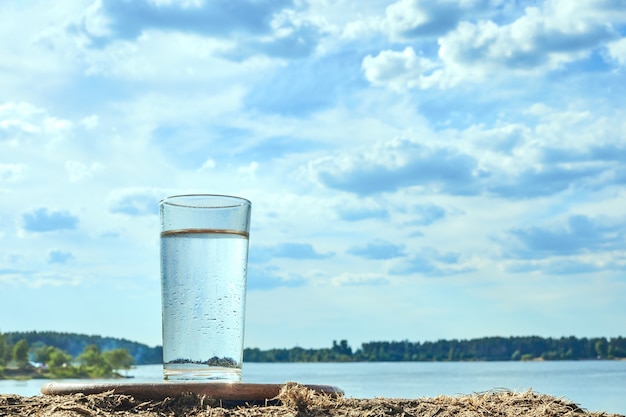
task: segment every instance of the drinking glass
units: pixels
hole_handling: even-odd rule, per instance
[[[164,379],[168,380],[207,381],[240,381],[243,357],[243,351],[248,247],[251,205],[250,201],[239,197],[220,195],[197,194],[165,197],[159,204],[161,227],[161,270]]]

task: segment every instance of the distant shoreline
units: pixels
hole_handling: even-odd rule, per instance
[[[508,361],[626,359],[626,337],[577,338],[573,336],[556,339],[533,336],[524,337],[489,337],[465,340],[440,340],[435,342],[381,341],[362,343],[360,348],[353,350],[346,340],[334,341],[331,348],[309,349],[298,347],[287,349],[275,349],[263,350],[256,348],[245,348],[244,353],[244,362],[435,362]]]
[[[29,380],[33,379],[46,380],[50,380],[59,379],[59,376],[41,371],[40,369],[34,368],[25,370],[21,369],[3,368],[2,372],[0,372],[0,380]],[[111,372],[113,373],[105,377],[108,379],[126,379],[135,378],[132,376],[127,376],[123,375],[118,372]],[[75,376],[71,379],[83,379],[87,380],[92,379],[101,379],[100,377],[80,376]]]
[[[304,348],[300,347],[263,349],[255,348],[245,348],[243,354],[244,362],[260,363],[267,362],[445,362],[497,361],[584,360],[613,359],[626,360],[626,338],[621,336],[613,337],[578,338],[573,336],[556,338],[547,338],[536,336],[513,336],[509,337],[488,337],[472,339],[458,339],[418,342],[404,341],[377,341],[362,343],[360,347],[353,349],[346,340],[333,341],[330,348]],[[57,347],[75,357],[89,344],[95,344],[103,351],[122,348],[128,350],[137,365],[162,364],[162,346],[153,347],[123,339],[71,333],[30,331],[32,332],[9,332],[2,334],[10,347],[21,339],[25,339],[31,347],[42,344]]]

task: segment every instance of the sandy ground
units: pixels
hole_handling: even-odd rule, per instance
[[[565,416],[579,417],[604,416],[620,416],[599,411],[586,411],[570,401],[530,391],[519,393],[508,391],[493,391],[462,396],[440,396],[432,398],[404,399],[379,398],[375,399],[359,399],[321,395],[298,384],[290,383],[285,385],[273,405],[247,405],[229,406],[217,400],[192,394],[186,394],[179,397],[148,401],[139,401],[130,396],[108,393],[88,395],[80,394],[57,396],[42,396],[24,397],[16,395],[0,395],[0,416],[139,416],[321,416],[387,416],[462,417]]]

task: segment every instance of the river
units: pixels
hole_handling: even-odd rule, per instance
[[[338,386],[350,397],[361,398],[383,397],[412,398],[467,394],[495,389],[507,389],[520,392],[530,389],[536,392],[565,398],[590,411],[604,411],[626,415],[626,361],[568,361],[510,362],[400,362],[330,363],[244,363],[243,382],[260,383],[283,383],[289,381],[313,384],[326,384]],[[12,393],[27,396],[38,395],[40,388],[49,380],[30,380],[26,381],[0,380],[0,394]],[[132,382],[157,382],[162,380],[161,365],[145,365],[131,369],[128,374],[134,377]]]

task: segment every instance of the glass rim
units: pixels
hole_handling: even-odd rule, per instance
[[[245,198],[236,196],[219,194],[206,194],[198,193],[196,194],[186,194],[174,195],[165,197],[159,201],[159,205],[165,205],[181,207],[213,209],[242,207],[245,206],[251,206],[251,201]],[[204,199],[202,198],[213,199],[215,203],[207,204],[202,204],[202,202],[198,202],[198,199]],[[197,201],[191,201],[195,199]]]

